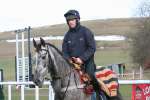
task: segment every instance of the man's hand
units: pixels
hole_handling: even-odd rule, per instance
[[[72,56],[73,61],[78,64],[83,64],[83,61],[78,57],[79,58],[73,57]]]
[[[80,64],[83,64],[83,62],[80,58],[76,58],[77,61],[76,62]]]
[[[73,62],[72,58],[70,58],[68,59],[71,64]]]

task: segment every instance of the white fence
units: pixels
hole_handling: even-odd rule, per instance
[[[129,73],[119,74],[117,74],[118,78],[121,80],[133,80],[140,79],[140,81],[143,77],[143,75],[142,74],[138,72],[133,71]]]
[[[0,85],[7,85],[8,87],[8,100],[12,100],[11,97],[12,99],[12,95],[11,88],[12,90],[12,85],[20,85],[21,87],[21,100],[25,100],[25,85],[32,85],[35,83],[31,82],[0,82]],[[49,91],[48,95],[49,99],[47,100],[54,100],[54,93],[51,85],[50,82],[44,82],[44,85],[48,85],[49,87]],[[35,100],[39,100],[39,87],[37,86],[35,86]]]
[[[129,85],[136,84],[150,84],[150,80],[119,80],[119,84],[124,84],[122,85],[129,84]]]
[[[25,91],[25,87],[23,86],[28,85],[32,85],[35,83],[31,82],[0,82],[0,85],[7,85],[8,87],[8,100],[13,100],[11,99],[12,97],[11,96],[12,92],[11,94],[11,89],[12,85],[20,85],[21,87],[21,100],[25,100],[25,93],[24,95]],[[119,84],[150,84],[150,80],[119,80]],[[48,85],[49,87],[49,94],[48,97],[49,95],[49,100],[54,100],[54,93],[52,88],[50,82],[44,82],[44,85]],[[35,100],[39,100],[39,88],[37,85],[35,88]]]

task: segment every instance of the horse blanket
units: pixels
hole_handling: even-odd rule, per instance
[[[112,71],[112,70],[105,67],[97,66],[96,69],[95,74],[96,78],[100,85],[101,90],[103,90],[107,95],[111,97],[116,96],[117,96],[118,87],[119,87],[118,79],[116,73]],[[81,66],[77,64],[73,63],[75,69],[78,70],[80,77],[82,83],[86,83],[84,82],[88,83],[86,82],[91,79],[89,77],[85,72],[84,74],[81,70]],[[91,86],[90,84],[90,88],[88,87],[87,87],[88,89],[85,90],[88,91],[88,92],[84,92],[88,94],[89,91],[90,91],[89,95],[92,91],[91,88]]]
[[[103,67],[97,67],[95,74],[96,78],[98,81],[100,85],[102,90],[109,96],[111,97],[116,96],[117,96],[117,93],[119,85],[117,75],[110,69]]]

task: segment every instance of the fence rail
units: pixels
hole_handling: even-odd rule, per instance
[[[121,80],[149,80],[150,75],[150,71],[143,71],[141,72],[134,71],[130,72],[121,74],[117,74],[117,75],[120,81]]]
[[[12,85],[20,85],[21,89],[21,100],[25,100],[25,85],[34,85],[34,83],[32,82],[14,82],[10,81],[12,82],[0,82],[0,85],[7,85],[8,87],[8,100],[12,100],[12,92],[11,94]],[[54,93],[51,85],[50,82],[44,82],[43,86],[44,85],[48,85],[49,87],[49,93],[48,94],[49,100],[54,100]],[[39,87],[37,86],[35,86],[35,100],[39,100]]]
[[[11,98],[12,94],[11,91],[12,85],[20,85],[21,87],[21,100],[25,100],[25,93],[24,95],[25,91],[25,85],[34,85],[34,83],[32,82],[14,82],[10,81],[12,82],[0,82],[0,85],[7,85],[8,87],[8,100],[13,100]],[[150,84],[150,80],[119,80],[119,84],[124,84],[122,85],[129,84],[131,85],[132,84]],[[49,94],[48,97],[49,95],[49,100],[54,100],[54,93],[51,85],[50,82],[44,82],[44,85],[48,85],[49,87]],[[35,86],[35,100],[39,100],[39,87],[37,86]]]

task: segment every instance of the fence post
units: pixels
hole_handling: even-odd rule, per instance
[[[53,90],[51,85],[49,83],[49,100],[54,100],[54,95]]]
[[[50,89],[51,88],[49,84],[49,93],[48,97],[49,95],[49,100],[53,100],[51,98],[51,94],[52,94],[50,90]]]
[[[24,100],[25,95],[24,92],[25,94],[24,89],[24,85],[21,85],[21,100]]]
[[[35,100],[39,100],[39,87],[37,86],[35,86]]]
[[[31,42],[30,44],[31,38],[30,40],[31,36],[30,38],[31,34],[31,27],[29,25],[28,30],[28,50],[29,64],[29,81],[32,81],[32,66],[31,53]]]
[[[18,68],[19,64],[18,60],[19,56],[19,52],[18,47],[19,49],[18,38],[18,31],[16,31],[16,69],[17,73],[19,73],[19,69]],[[17,82],[19,82],[18,78],[19,80],[19,75],[15,75],[18,76],[16,78]]]
[[[133,74],[133,79],[135,79],[135,71],[133,70],[132,76]]]
[[[22,74],[23,82],[25,82],[25,54],[24,45],[25,47],[24,42],[24,32],[22,32],[22,70],[23,76]]]
[[[140,79],[144,78],[143,77],[143,70],[141,65],[140,67]]]
[[[11,100],[11,85],[8,85],[8,100]]]

